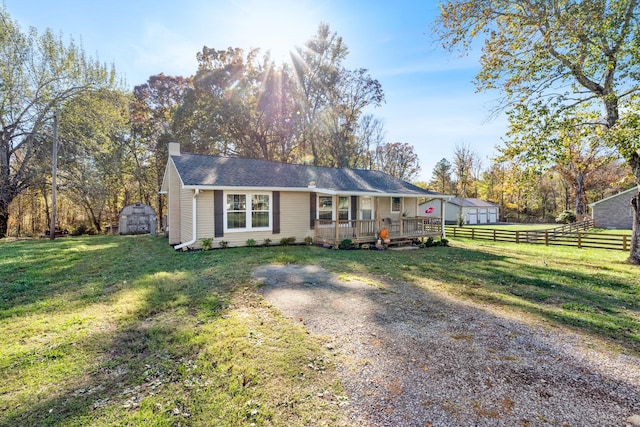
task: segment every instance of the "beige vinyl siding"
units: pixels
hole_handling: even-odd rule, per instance
[[[391,217],[391,197],[377,197],[375,202],[377,207],[376,212],[376,217],[379,219]],[[394,216],[398,216],[395,213]]]
[[[227,241],[229,247],[246,246],[247,239],[254,239],[257,245],[262,245],[265,239],[270,239],[272,245],[278,245],[282,238],[295,237],[297,243],[303,243],[306,236],[313,236],[313,231],[309,227],[309,193],[291,192],[280,192],[280,234],[273,234],[272,230],[258,231],[243,231],[235,232],[226,230],[224,237],[216,237],[213,244],[214,248],[220,248],[220,241]],[[213,202],[212,200],[210,215],[212,219],[212,228],[213,226]]]
[[[181,220],[180,215],[181,199],[178,195],[180,190],[180,180],[174,165],[170,162],[168,169],[168,177],[167,208],[167,214],[169,231],[168,236],[169,244],[173,245],[181,243]]]
[[[403,198],[403,202],[404,206],[403,212],[406,212],[408,217],[415,217],[417,214],[417,199],[413,198]]]
[[[413,198],[407,198],[401,197],[401,210],[398,212],[391,212],[391,197],[383,197],[377,197],[377,209],[376,218],[382,220],[390,218],[394,221],[399,221],[402,217],[403,212],[406,212],[408,217],[416,217],[417,199]]]
[[[214,204],[214,191],[200,191],[197,200],[197,241],[192,246],[197,248],[201,248],[201,238],[207,238],[214,237],[215,232],[213,208]]]
[[[180,216],[181,220],[180,229],[180,242],[182,243],[187,242],[192,239],[192,201],[194,190],[188,189],[180,189]]]
[[[309,193],[299,192],[281,192],[281,197],[280,210],[281,214],[280,227],[281,231],[280,238],[287,237],[295,237],[297,242],[304,242],[305,237],[309,236],[313,236],[314,232],[310,227],[310,198]]]

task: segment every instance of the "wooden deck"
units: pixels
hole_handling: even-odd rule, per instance
[[[389,232],[389,239],[392,244],[404,241],[410,242],[423,237],[436,236],[442,236],[442,222],[440,218],[431,218],[416,217],[412,218],[403,218],[398,221],[389,221],[384,219],[372,220],[342,220],[338,221],[326,220],[316,220],[314,241],[319,244],[339,245],[343,240],[348,239],[355,243],[375,243],[378,238],[378,234],[381,229],[387,228]]]

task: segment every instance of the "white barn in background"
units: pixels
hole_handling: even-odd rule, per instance
[[[461,215],[464,219],[464,224],[493,224],[498,222],[499,218],[499,205],[494,203],[475,198],[453,198],[445,201],[443,207],[445,211],[443,217],[446,224],[456,224],[458,216]],[[440,217],[441,203],[439,199],[432,199],[420,204],[418,210],[418,215],[426,217]]]

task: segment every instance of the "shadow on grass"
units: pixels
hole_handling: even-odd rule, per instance
[[[556,424],[579,425],[588,420],[595,425],[613,425],[637,409],[638,393],[635,383],[616,372],[599,371],[572,352],[572,347],[560,340],[549,340],[525,324],[493,315],[486,311],[409,282],[417,282],[416,273],[430,271],[429,277],[450,280],[457,286],[471,286],[485,279],[482,264],[504,262],[509,257],[464,249],[439,249],[434,251],[397,255],[389,252],[383,255],[365,252],[346,254],[348,270],[335,270],[335,276],[317,266],[340,265],[333,253],[319,254],[313,266],[262,266],[255,270],[256,279],[265,284],[261,289],[265,298],[297,322],[303,321],[312,332],[329,338],[329,348],[336,348],[342,356],[346,390],[350,393],[356,418],[367,425],[406,425],[409,419],[416,425],[522,425],[553,412]],[[435,269],[432,259],[457,259],[457,265]],[[461,264],[466,264],[466,282],[460,281]],[[582,405],[567,407],[564,402],[578,402]]]
[[[181,380],[181,368],[195,352],[190,340],[201,322],[218,318],[233,292],[226,284],[216,281],[214,257],[203,259],[202,254],[176,254],[161,241],[150,237],[102,237],[46,243],[36,242],[11,248],[16,258],[2,261],[3,272],[12,270],[18,274],[4,286],[0,318],[4,323],[22,317],[45,317],[51,313],[46,335],[61,335],[50,345],[33,344],[27,353],[17,351],[3,359],[0,369],[6,381],[11,380],[17,388],[4,391],[0,422],[2,426],[31,425],[88,424],[97,411],[108,415],[116,404],[116,413],[124,407],[136,408],[142,399]],[[109,315],[88,311],[90,319],[98,319],[85,335],[67,334],[66,325],[56,325],[56,315],[70,315],[85,310],[91,310],[91,306],[115,308]],[[47,378],[59,378],[57,382],[41,381],[48,388],[35,387],[44,396],[24,395],[21,378],[37,377],[40,371]],[[180,414],[166,413],[166,417],[177,423],[180,418]],[[78,260],[73,257],[76,251],[82,255]],[[15,342],[21,337],[12,336],[10,341]],[[38,341],[38,337],[23,337]],[[165,408],[164,412],[171,412],[173,408]],[[70,371],[66,377],[61,371]]]
[[[606,340],[640,354],[640,323],[637,314],[640,309],[640,287],[602,272],[594,272],[583,267],[572,269],[556,267],[552,261],[538,265],[512,258],[492,255],[460,248],[451,248],[451,261],[444,264],[415,260],[415,269],[449,285],[454,293],[476,300],[527,312],[557,324],[561,324]],[[420,282],[421,277],[412,271],[401,272],[401,278],[413,282]]]
[[[334,251],[305,247],[233,249],[209,252],[175,253],[162,238],[116,236],[51,242],[21,243],[0,255],[0,275],[9,278],[1,284],[0,321],[9,323],[12,318],[53,314],[60,311],[74,312],[95,304],[112,304],[135,297],[137,302],[102,329],[74,341],[60,343],[58,350],[38,355],[38,360],[10,360],[0,368],[6,375],[15,377],[14,366],[22,369],[39,362],[41,370],[73,358],[76,351],[95,358],[87,371],[59,384],[59,390],[47,392],[43,399],[32,396],[28,404],[12,409],[0,400],[0,425],[42,425],[81,424],[99,412],[105,419],[104,424],[118,424],[121,408],[131,405],[144,418],[144,410],[174,422],[184,421],[181,414],[169,413],[173,407],[139,409],[139,399],[155,394],[161,387],[181,387],[181,370],[197,350],[191,339],[202,319],[216,319],[239,287],[251,287],[248,270],[260,264],[320,264],[333,270],[376,275],[387,290],[369,287],[364,297],[376,308],[375,322],[390,336],[403,332],[396,321],[398,310],[406,312],[413,323],[424,317],[434,325],[448,317],[452,306],[460,321],[451,327],[452,349],[486,332],[466,333],[465,322],[472,324],[480,313],[446,303],[434,293],[414,287],[415,298],[403,301],[404,306],[383,303],[393,296],[397,279],[417,283],[428,277],[459,288],[456,292],[474,299],[517,308],[600,337],[606,337],[620,345],[637,350],[639,339],[612,333],[584,314],[584,324],[558,315],[589,306],[598,311],[616,313],[616,317],[626,319],[620,310],[639,310],[629,283],[604,274],[600,287],[613,294],[609,295],[588,286],[594,275],[530,265],[507,255],[463,248],[434,248],[418,251]],[[504,365],[505,373],[549,380],[549,376],[539,371],[529,373]],[[416,338],[420,351],[437,355],[422,338]],[[348,294],[341,286],[334,286],[333,292]],[[563,304],[572,304],[573,310],[560,311]],[[12,393],[7,392],[2,398],[7,403]],[[631,330],[637,331],[637,322],[631,322]],[[543,349],[558,355],[560,350]],[[405,376],[400,381],[409,382],[412,378]],[[467,379],[480,387],[472,377]],[[501,338],[504,348],[509,345]]]

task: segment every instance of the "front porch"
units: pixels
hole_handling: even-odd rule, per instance
[[[327,244],[333,246],[339,245],[343,240],[348,239],[355,243],[376,243],[381,229],[388,228],[390,244],[398,243],[404,241],[412,241],[419,238],[432,236],[437,237],[443,237],[443,228],[441,218],[409,217],[403,217],[396,221],[388,219],[360,220],[315,220],[314,241],[318,244]]]

